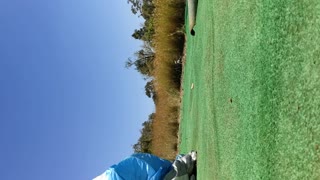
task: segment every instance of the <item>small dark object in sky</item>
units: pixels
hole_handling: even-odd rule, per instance
[[[191,33],[192,34],[190,35],[195,36],[195,32],[192,28]]]

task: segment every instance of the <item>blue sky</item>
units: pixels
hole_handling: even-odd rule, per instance
[[[144,87],[145,83],[140,75],[133,69],[129,70],[124,68],[125,60],[133,55],[134,51],[139,50],[141,43],[131,37],[132,31],[140,26],[141,20],[132,14],[126,0],[119,1],[103,0],[0,0],[0,7],[0,144],[0,179],[21,180],[81,180],[91,179],[102,173],[110,166],[118,162],[132,153],[132,145],[137,142],[142,124],[154,110],[153,102],[144,94]]]

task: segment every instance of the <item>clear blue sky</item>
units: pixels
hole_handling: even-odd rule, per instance
[[[107,0],[0,0],[0,150],[0,179],[13,180],[84,180],[91,179],[102,173],[111,165],[118,162],[132,153],[132,145],[137,142],[140,132],[142,122],[148,119],[148,115],[154,111],[154,103],[144,94],[144,87],[145,83],[140,75],[134,70],[124,69],[125,60],[138,50],[141,43],[131,37],[133,30],[140,27],[141,20],[132,14],[126,0],[117,1]]]

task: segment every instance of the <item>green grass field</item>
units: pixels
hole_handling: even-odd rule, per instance
[[[268,179],[309,180],[320,179],[320,0],[285,0],[281,1],[269,0],[241,0],[237,1],[227,0],[199,0],[197,16],[196,36],[187,35],[187,57],[184,69],[183,86],[184,91],[181,110],[181,117],[180,134],[181,140],[180,149],[181,153],[185,153],[193,149],[198,151],[198,179],[202,180],[221,179],[241,179],[245,180]],[[194,89],[190,88],[194,82]]]

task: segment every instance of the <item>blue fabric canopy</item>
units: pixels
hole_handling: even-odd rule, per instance
[[[150,154],[140,153],[136,153],[138,154],[134,154],[127,158],[122,161],[116,165],[111,166],[104,174],[100,176],[101,179],[114,180],[162,180],[167,173],[172,169],[172,164],[170,161],[162,159],[156,156]],[[102,176],[106,176],[103,179]]]

